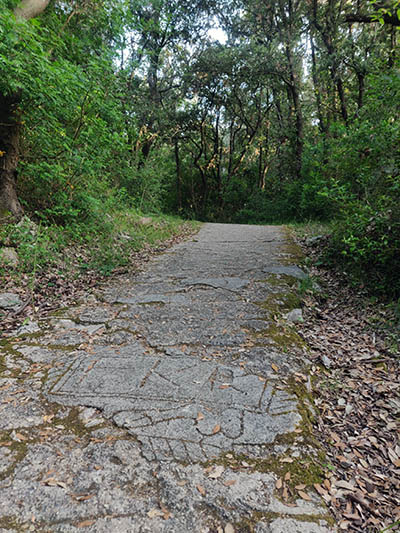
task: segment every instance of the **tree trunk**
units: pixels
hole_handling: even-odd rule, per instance
[[[315,47],[314,39],[312,34],[310,34],[311,55],[312,61],[312,70],[311,68],[312,74],[313,84],[317,107],[317,113],[319,124],[319,128],[321,133],[325,134],[328,129],[325,124],[322,108],[321,94],[321,90],[318,83],[317,64],[316,60]]]
[[[16,189],[17,165],[19,161],[20,120],[19,113],[19,106],[21,99],[20,95],[16,94],[7,96],[0,94],[0,221],[5,219],[10,214],[17,219],[21,218],[23,211],[22,207],[17,198]]]
[[[174,141],[174,148],[176,168],[176,179],[177,195],[177,199],[179,213],[182,209],[182,176],[181,163],[179,151],[179,146],[178,141],[176,138]]]
[[[18,199],[16,190],[17,168],[20,156],[19,148],[21,127],[20,108],[22,97],[19,90],[13,94],[7,95],[0,93],[0,222],[6,219],[11,214],[13,218],[20,219],[23,213],[22,207]],[[20,20],[28,20],[37,16],[43,12],[49,4],[50,0],[22,0],[14,11],[15,17]]]
[[[295,129],[296,133],[295,146],[295,166],[296,178],[301,179],[302,159],[304,140],[304,128],[302,110],[300,99],[300,92],[298,86],[298,77],[295,71],[294,62],[291,49],[289,44],[286,44],[286,54],[288,61],[290,78],[290,82],[288,85],[290,94],[292,98],[295,116]]]

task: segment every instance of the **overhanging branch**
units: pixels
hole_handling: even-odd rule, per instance
[[[355,13],[353,14],[349,14],[345,15],[346,22],[352,23],[356,22],[357,23],[374,23],[383,20],[385,24],[389,24],[393,26],[400,27],[400,20],[397,14],[392,14],[388,13],[379,15],[378,19],[376,15],[371,15]]]

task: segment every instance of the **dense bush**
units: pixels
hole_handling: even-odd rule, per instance
[[[372,80],[367,102],[358,119],[348,128],[337,128],[334,135],[326,142],[325,153],[329,153],[329,157],[319,161],[320,169],[320,182],[325,184],[321,191],[336,207],[337,222],[331,240],[331,245],[328,255],[330,259],[342,264],[347,271],[377,292],[396,296],[400,295],[400,127],[398,119],[400,112],[400,74],[396,71],[390,75],[377,76]]]

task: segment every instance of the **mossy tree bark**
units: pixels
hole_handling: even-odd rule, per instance
[[[20,219],[23,213],[23,209],[18,199],[16,186],[17,172],[17,167],[20,157],[20,150],[21,112],[20,108],[22,97],[22,91],[17,91],[12,94],[0,94],[0,222],[5,219],[11,214],[13,218]],[[15,10],[14,13],[17,20],[26,21],[37,16],[45,10],[50,0],[22,0]]]
[[[21,98],[21,94],[14,94],[9,96],[4,95],[0,95],[0,220],[5,219],[10,214],[15,218],[19,218],[23,215],[23,210],[17,196],[16,188],[17,166],[19,159],[20,120],[19,113],[19,106]]]

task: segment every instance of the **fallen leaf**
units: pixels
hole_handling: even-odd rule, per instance
[[[308,494],[301,490],[298,490],[298,493],[301,498],[307,501],[311,501],[311,497]]]
[[[22,441],[24,441],[29,440],[27,439],[29,438],[24,435],[20,433],[16,433],[15,436],[17,438]]]
[[[237,481],[233,479],[231,480],[227,480],[223,482],[223,485],[227,486],[231,486],[235,484],[236,482]]]
[[[279,478],[276,482],[275,486],[276,488],[276,489],[280,490],[282,488],[283,484],[283,482],[281,478]]]
[[[279,462],[284,463],[293,463],[294,461],[294,459],[289,457],[285,457],[279,460],[281,461]]]
[[[216,465],[213,470],[208,476],[209,478],[214,479],[220,478],[225,469],[224,466],[220,465]]]
[[[322,487],[320,484],[314,484],[314,487],[317,492],[322,496],[326,495],[327,493],[328,492],[324,489]]]
[[[351,483],[345,480],[339,480],[335,482],[335,487],[337,487],[352,491],[355,489],[354,484]]]
[[[160,517],[163,516],[163,512],[160,509],[154,508],[153,509],[147,512],[147,516],[150,518]]]
[[[198,412],[197,419],[197,421],[203,420],[204,419],[204,415],[200,412]]]
[[[168,520],[171,516],[171,514],[170,512],[165,506],[161,505],[161,509],[163,514],[163,518],[164,520]]]
[[[90,499],[95,495],[93,494],[78,494],[76,495],[72,495],[72,498],[77,501],[85,501]]]
[[[300,485],[296,485],[295,488],[297,490],[302,490],[307,487],[306,486],[305,484],[298,484]]]
[[[63,488],[66,489],[67,487],[66,483],[63,482],[56,479],[52,477],[53,478],[48,478],[42,481],[42,483],[48,486],[58,486]]]
[[[286,481],[290,480],[291,476],[291,474],[289,470],[288,473],[287,471],[284,477],[285,482]]]
[[[79,523],[78,523],[77,527],[79,528],[88,527],[94,524],[95,524],[96,521],[94,520],[86,520]]]
[[[213,429],[212,433],[215,434],[219,432],[220,432],[221,428],[221,427],[218,423]]]
[[[196,487],[198,491],[199,491],[202,496],[205,496],[206,492],[203,486],[199,485],[196,486]]]
[[[274,363],[271,363],[271,366],[274,371],[277,372],[279,371],[279,367]]]
[[[187,480],[181,480],[177,482],[178,487],[179,486],[183,486],[187,484]]]

